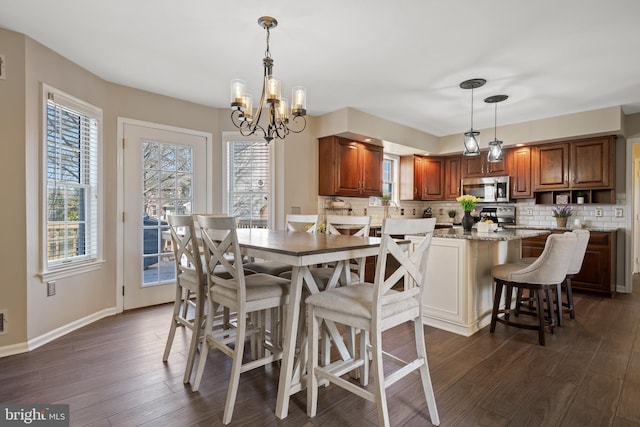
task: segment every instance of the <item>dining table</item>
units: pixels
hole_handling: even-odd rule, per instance
[[[291,286],[289,296],[289,302],[286,309],[282,348],[283,352],[281,364],[275,413],[279,419],[287,418],[290,396],[306,388],[306,341],[305,328],[299,328],[301,302],[304,287],[311,294],[321,292],[313,277],[310,268],[319,264],[333,263],[337,266],[326,288],[336,287],[338,280],[348,285],[351,279],[348,266],[348,260],[378,255],[381,239],[377,237],[367,237],[266,229],[236,229],[242,255],[292,265]],[[335,325],[328,322],[325,326],[340,355],[345,359],[351,357]]]

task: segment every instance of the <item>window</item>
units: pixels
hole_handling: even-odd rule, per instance
[[[45,204],[44,221],[45,227],[44,258],[45,273],[64,270],[68,271],[98,261],[100,254],[99,246],[100,196],[99,192],[100,162],[100,147],[102,114],[101,110],[51,88],[44,87],[44,99],[46,103],[44,111],[44,144]]]
[[[240,228],[268,228],[270,221],[270,202],[271,192],[270,166],[271,162],[269,145],[262,140],[258,141],[251,141],[229,140],[227,144],[227,202],[229,215],[236,216]]]
[[[397,156],[385,155],[383,161],[383,195],[391,195],[391,200],[397,203],[399,202],[398,186],[399,160]]]

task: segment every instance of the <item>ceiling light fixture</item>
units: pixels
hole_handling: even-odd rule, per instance
[[[272,74],[273,62],[269,48],[270,29],[276,28],[278,22],[274,17],[264,16],[258,19],[258,24],[266,30],[266,49],[263,61],[264,74],[261,97],[254,116],[252,102],[252,96],[245,92],[245,81],[238,79],[231,80],[231,106],[232,110],[231,119],[234,126],[238,128],[243,136],[258,135],[263,136],[268,143],[275,138],[283,139],[291,132],[298,133],[303,131],[306,127],[306,91],[304,87],[298,86],[292,88],[292,104],[290,112],[293,118],[292,122],[297,125],[298,129],[289,128],[289,112],[286,99],[281,97],[281,81]],[[266,129],[260,124],[263,108],[266,109],[267,118]]]
[[[469,131],[464,133],[464,150],[463,155],[468,156],[476,156],[480,154],[479,137],[480,132],[473,129],[473,90],[484,85],[487,81],[484,79],[477,78],[464,81],[459,85],[462,89],[471,89],[471,127]]]
[[[494,119],[494,140],[489,143],[489,149],[487,158],[488,162],[498,162],[503,160],[502,146],[503,142],[497,139],[497,104],[507,99],[509,97],[506,95],[495,95],[484,99],[485,103],[493,103],[495,108]]]

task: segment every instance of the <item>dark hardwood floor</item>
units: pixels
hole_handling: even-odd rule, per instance
[[[425,326],[429,362],[442,426],[640,426],[640,294],[619,294],[612,299],[575,293],[577,320],[567,320],[555,336],[547,335],[547,347],[538,346],[536,331],[518,330],[499,324],[493,336],[487,328],[468,338]],[[195,393],[181,383],[189,333],[178,330],[170,360],[165,365],[161,360],[169,323],[170,305],[130,311],[99,321],[28,353],[0,359],[0,401],[6,403],[69,403],[72,426],[220,426],[231,360],[218,352],[211,352],[200,391]],[[273,426],[376,426],[375,406],[334,386],[320,389],[317,417],[310,419],[305,414],[306,395],[303,391],[292,398],[288,418],[280,421],[274,415],[278,371],[277,364],[242,374],[232,425]],[[411,376],[390,387],[388,394],[392,424],[400,426],[426,426],[430,419],[417,376]],[[408,356],[411,352],[411,329],[402,327],[385,334],[385,346]]]

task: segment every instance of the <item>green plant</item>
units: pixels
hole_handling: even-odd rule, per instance
[[[448,216],[451,218],[455,218],[457,214],[457,211],[455,209],[452,209],[448,210]]]
[[[554,208],[552,208],[552,216],[555,218],[567,218],[571,216],[572,214],[572,207],[570,206],[557,206]]]
[[[471,195],[464,195],[457,197],[456,201],[460,202],[460,203],[462,207],[465,212],[469,212],[474,210],[476,205],[480,200],[479,198]]]

